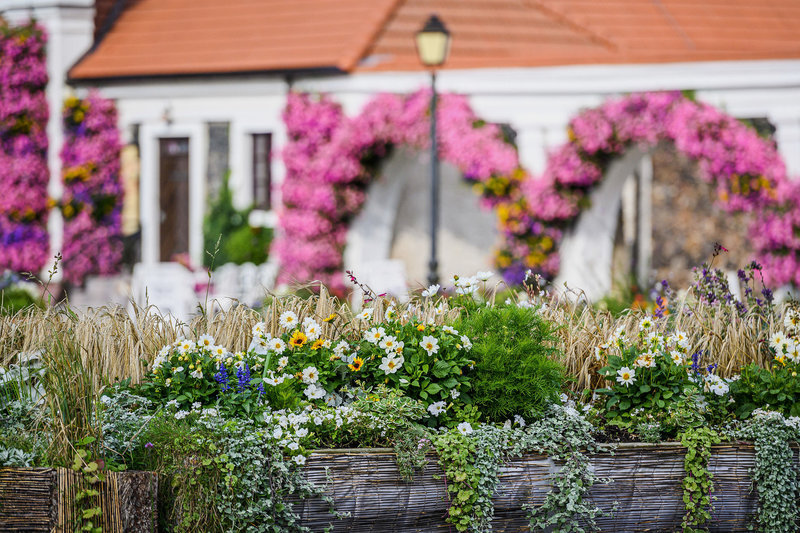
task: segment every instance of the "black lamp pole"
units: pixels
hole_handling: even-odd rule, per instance
[[[440,185],[437,128],[437,108],[436,73],[435,68],[443,65],[448,56],[450,44],[450,33],[442,21],[436,14],[432,14],[428,19],[423,27],[416,35],[417,52],[423,65],[431,69],[431,92],[430,111],[431,129],[430,133],[431,141],[431,243],[428,280],[429,285],[439,284],[437,252],[437,242],[439,221]]]
[[[437,252],[437,241],[439,221],[439,195],[440,183],[438,150],[437,133],[437,111],[436,73],[433,69],[431,72],[431,99],[430,103],[431,129],[430,133],[431,143],[431,241],[428,282],[429,286],[439,283]]]

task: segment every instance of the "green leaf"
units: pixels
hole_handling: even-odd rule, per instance
[[[450,374],[450,364],[442,360],[440,360],[435,363],[432,371],[434,375],[438,378],[442,379],[446,377]]]

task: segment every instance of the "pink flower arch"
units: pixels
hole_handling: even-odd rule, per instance
[[[800,284],[800,185],[787,179],[786,169],[773,143],[759,137],[755,131],[712,106],[688,99],[678,92],[637,93],[607,101],[601,106],[583,111],[569,122],[569,141],[550,153],[543,175],[534,178],[520,166],[516,149],[505,141],[499,126],[485,123],[475,115],[464,96],[443,94],[438,112],[441,158],[457,166],[480,194],[484,206],[495,208],[503,241],[496,253],[496,263],[509,283],[519,283],[528,269],[552,278],[559,270],[559,242],[589,202],[589,193],[602,179],[609,163],[633,146],[648,148],[666,140],[698,163],[702,178],[716,186],[719,205],[731,212],[750,212],[756,215],[751,232],[766,279],[771,282]],[[290,141],[282,153],[287,172],[282,188],[284,205],[279,215],[280,236],[272,245],[281,265],[279,282],[319,280],[338,292],[343,292],[342,257],[348,225],[361,208],[377,163],[390,146],[404,144],[423,150],[428,144],[430,91],[422,90],[409,95],[380,94],[370,101],[358,116],[349,119],[330,97],[291,93],[283,116]]]

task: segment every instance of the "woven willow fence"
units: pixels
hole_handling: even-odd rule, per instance
[[[416,475],[412,483],[405,483],[399,475],[391,449],[368,450],[331,450],[314,453],[308,461],[306,469],[308,478],[315,483],[326,486],[326,494],[334,499],[336,510],[350,515],[340,520],[332,520],[326,503],[320,499],[296,502],[295,507],[303,524],[318,532],[332,523],[336,532],[448,532],[452,530],[445,521],[448,505],[444,478],[433,456],[424,470]],[[658,531],[671,532],[679,530],[684,513],[682,486],[685,448],[677,444],[621,444],[614,453],[592,455],[591,464],[597,476],[611,479],[611,483],[594,485],[588,497],[608,513],[616,507],[616,512],[597,521],[602,532]],[[717,532],[745,532],[753,521],[757,506],[757,492],[753,490],[749,473],[755,465],[755,449],[746,443],[714,446],[709,468],[714,476],[715,501],[709,530]],[[495,510],[493,532],[526,531],[528,524],[526,507],[540,505],[550,489],[550,476],[558,472],[559,466],[546,456],[528,455],[505,464],[501,469],[499,483],[493,499]],[[795,467],[800,466],[795,449]]]
[[[0,532],[51,533],[70,533],[76,529],[75,525],[80,511],[75,504],[75,496],[86,487],[80,474],[64,468],[0,468]],[[156,505],[157,487],[157,475],[147,472],[108,472],[105,482],[91,486],[101,494],[88,502],[89,507],[99,506],[102,512],[100,520],[94,520],[107,533],[152,533],[156,530],[157,509]]]

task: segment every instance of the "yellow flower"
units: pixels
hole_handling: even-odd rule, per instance
[[[311,347],[311,350],[316,350],[323,346],[323,345],[325,341],[321,339],[315,340]]]
[[[289,344],[294,347],[301,347],[308,341],[307,336],[303,332],[299,330],[295,330],[292,335],[290,339]]]
[[[330,322],[336,318],[336,313],[331,313],[328,317],[323,320],[325,323]]]
[[[364,362],[362,358],[358,357],[356,357],[351,364],[347,366],[353,371],[359,371],[362,367]]]
[[[425,330],[425,326],[423,324],[419,324],[417,327],[418,332],[419,331],[423,331]]]

